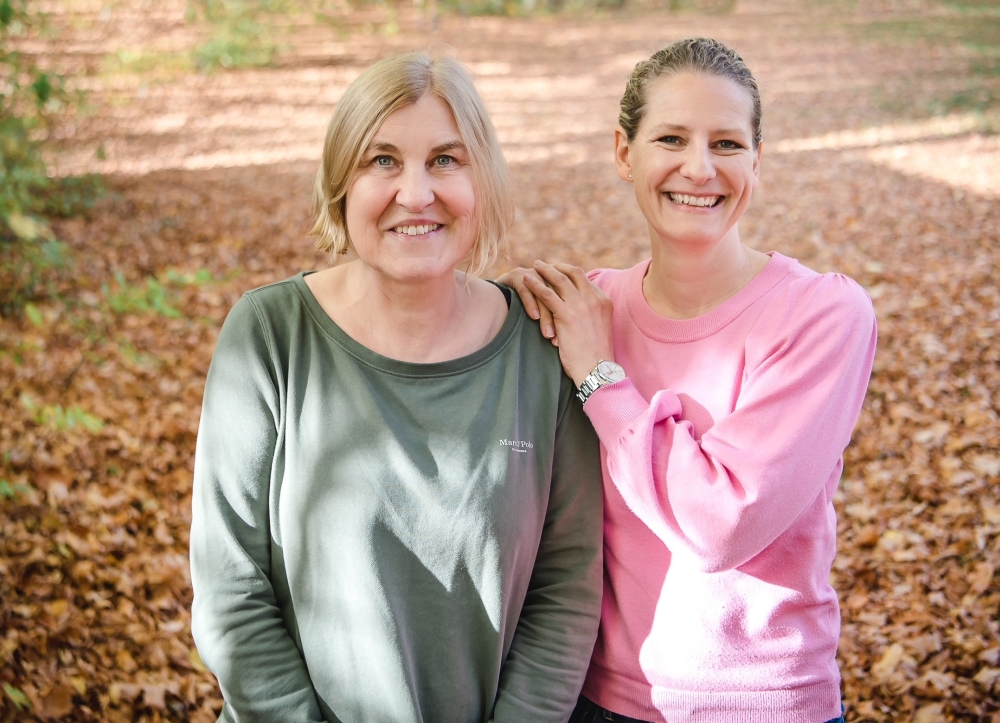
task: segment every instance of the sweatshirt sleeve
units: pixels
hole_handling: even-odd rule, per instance
[[[529,587],[508,655],[502,669],[492,722],[497,723],[520,723],[524,721],[564,723],[573,711],[583,684],[598,631],[602,595],[603,535],[603,497],[598,439],[573,394],[572,381],[563,376],[561,418],[556,431],[550,493],[543,531]]]
[[[682,418],[682,403],[673,389],[659,390],[647,401],[628,379],[598,390],[584,406],[607,452],[608,473],[631,510],[661,539],[674,556],[684,556],[701,571],[715,572],[738,567],[760,553],[783,533],[819,494],[841,465],[841,455],[848,444],[866,392],[875,353],[876,331],[871,301],[862,288],[846,277],[830,274],[811,281],[805,291],[770,304],[747,339],[744,379],[732,412],[696,439],[692,424]]]
[[[322,721],[318,704],[303,658],[283,623],[270,578],[271,540],[268,505],[271,474],[280,425],[280,398],[270,357],[267,337],[251,299],[245,296],[232,309],[221,331],[207,380],[195,460],[190,548],[193,589],[192,630],[201,658],[217,677],[225,699],[221,721]]]

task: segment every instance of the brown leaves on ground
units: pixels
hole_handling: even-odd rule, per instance
[[[54,224],[76,262],[50,277],[52,295],[0,324],[0,720],[214,721],[222,698],[191,643],[187,555],[192,462],[203,383],[219,325],[242,291],[323,264],[306,237],[309,193],[327,117],[346,84],[374,57],[435,41],[452,47],[475,71],[519,183],[513,263],[544,257],[593,266],[628,266],[649,254],[645,228],[629,189],[614,174],[610,149],[617,100],[631,66],[666,41],[692,34],[714,35],[743,52],[764,88],[765,138],[762,184],[740,231],[753,246],[794,256],[815,269],[845,272],[870,290],[879,320],[879,349],[870,389],[837,496],[841,545],[832,576],[844,611],[840,658],[849,721],[1000,721],[1000,345],[1000,162],[995,133],[1000,83],[994,50],[1000,43],[995,7],[969,1],[964,8],[914,0],[863,5],[741,0],[736,15],[717,18],[639,8],[604,17],[445,18],[437,31],[406,23],[398,35],[356,24],[349,34],[319,23],[301,26],[276,67],[202,75],[98,72],[103,53],[184,36],[183,2],[162,2],[146,17],[139,2],[120,1],[106,14],[80,1],[56,23],[59,36],[24,48],[85,75],[95,113],[59,130],[64,150],[54,167],[105,172],[109,195],[89,217]]]

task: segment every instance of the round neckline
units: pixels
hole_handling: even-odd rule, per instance
[[[484,346],[468,355],[444,361],[425,363],[403,361],[384,356],[363,345],[345,332],[323,309],[305,281],[305,277],[315,271],[298,273],[290,279],[310,315],[322,331],[344,350],[363,364],[390,374],[413,377],[435,377],[448,376],[468,371],[482,365],[501,352],[510,341],[523,318],[523,307],[517,294],[511,294],[511,301],[504,324],[496,335]]]
[[[710,336],[725,327],[784,278],[797,262],[776,252],[769,252],[770,259],[763,269],[745,286],[730,298],[706,313],[689,319],[673,319],[662,316],[652,309],[645,298],[642,290],[643,280],[651,263],[651,258],[635,266],[627,272],[630,276],[626,285],[626,301],[629,314],[634,324],[645,335],[660,342],[691,342]]]

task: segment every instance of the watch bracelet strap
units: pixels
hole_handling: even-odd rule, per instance
[[[577,398],[580,399],[581,403],[586,403],[590,396],[603,386],[613,383],[612,381],[605,378],[602,383],[602,376],[596,368],[584,380],[576,394]]]

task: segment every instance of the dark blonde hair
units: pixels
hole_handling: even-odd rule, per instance
[[[322,160],[314,185],[313,206],[315,221],[310,233],[317,236],[317,248],[334,256],[347,253],[351,242],[346,224],[346,196],[366,150],[387,117],[400,108],[415,103],[428,92],[442,99],[451,109],[469,157],[475,182],[476,210],[479,231],[469,256],[468,273],[479,276],[506,248],[506,233],[515,218],[509,171],[489,116],[468,72],[458,60],[447,56],[432,58],[425,52],[412,52],[380,60],[372,65],[351,84],[338,104],[328,126]]]
[[[695,37],[677,41],[668,45],[655,53],[648,59],[637,64],[629,78],[620,105],[619,123],[630,142],[634,140],[645,112],[649,84],[659,77],[686,71],[717,76],[733,80],[749,92],[752,103],[751,125],[754,149],[758,147],[762,139],[762,110],[760,94],[757,82],[741,57],[734,51],[719,41],[709,38]]]

